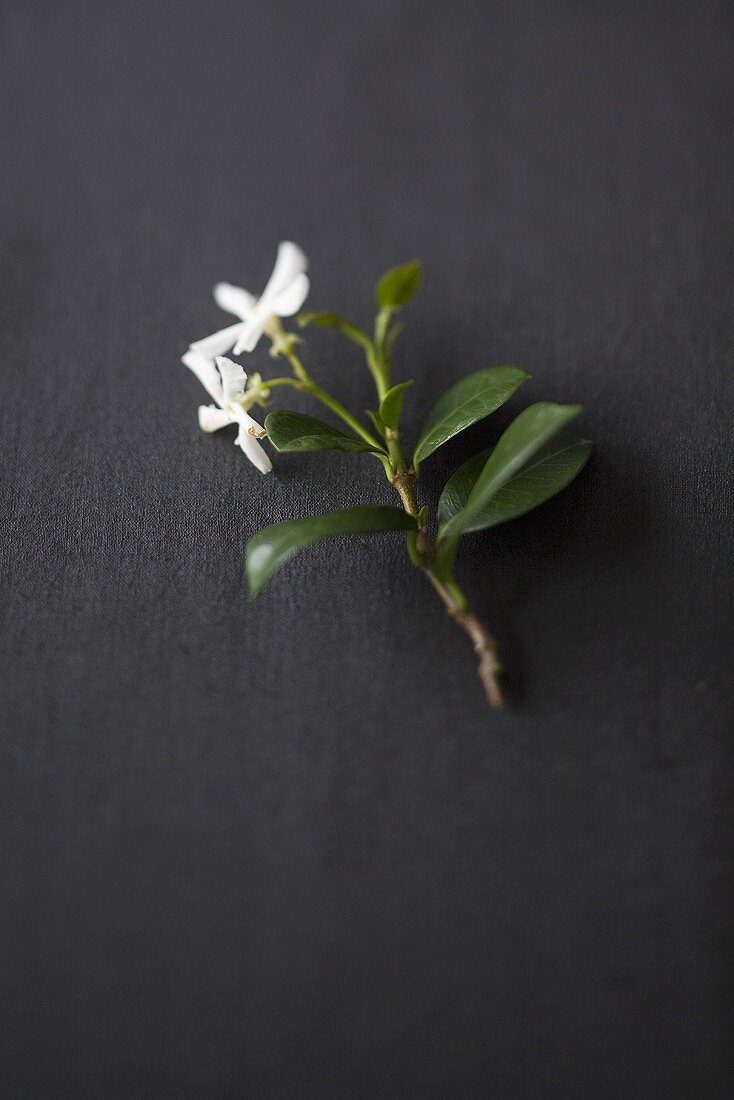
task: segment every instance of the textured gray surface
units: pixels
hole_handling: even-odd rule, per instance
[[[732,20],[726,4],[294,3],[25,3],[4,6],[0,81],[9,98],[2,165],[0,336],[2,542],[2,728],[5,1089],[11,1097],[652,1097],[726,1096],[730,785],[731,611],[726,602],[731,509]],[[255,608],[242,593],[243,541],[264,523],[347,503],[390,499],[369,460],[286,456],[263,482],[226,437],[202,438],[194,420],[201,393],[177,356],[223,320],[208,294],[219,277],[258,288],[284,235],[301,242],[312,260],[312,307],[338,308],[366,323],[372,279],[387,266],[419,254],[426,266],[425,290],[409,314],[398,369],[418,379],[408,429],[460,372],[515,361],[535,376],[512,410],[538,398],[585,403],[583,426],[599,449],[579,483],[534,515],[466,545],[460,575],[504,646],[516,705],[500,717],[486,713],[465,645],[404,559],[401,538],[315,548],[283,570]],[[350,349],[319,333],[306,353],[322,381],[359,409],[369,401],[368,382]],[[426,464],[426,488],[434,492],[454,464],[493,437],[508,411]]]

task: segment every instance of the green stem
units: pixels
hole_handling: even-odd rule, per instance
[[[335,398],[316,383],[312,381],[303,385],[303,389],[308,392],[343,420],[358,435],[371,446],[384,451],[382,444]]]
[[[384,448],[378,439],[374,436],[335,398],[315,382],[294,350],[290,348],[283,352],[291,365],[295,376],[293,379],[281,378],[267,381],[267,386],[290,384],[304,392],[310,393],[313,397],[328,408],[345,423],[360,437],[371,446],[377,448],[384,453]]]
[[[382,365],[384,370],[389,371],[390,365],[385,354],[385,347],[389,325],[394,311],[391,309],[383,307],[379,311],[376,318],[374,344],[378,360]],[[389,377],[387,380],[389,386]]]
[[[395,476],[402,475],[407,473],[407,467],[402,448],[401,437],[399,431],[395,429],[386,429],[386,442],[392,465]]]
[[[370,446],[377,449],[375,456],[382,462],[387,478],[391,478],[390,461],[381,442],[374,436],[335,398],[316,383],[307,370],[294,349],[296,344],[300,342],[298,338],[286,332],[278,318],[272,317],[267,327],[267,331],[272,341],[273,351],[287,358],[293,370],[294,378],[283,377],[267,380],[266,387],[289,386],[308,393],[328,408],[345,423]]]
[[[389,381],[384,367],[384,363],[378,355],[375,346],[371,344],[366,351],[367,364],[374,381],[379,402],[381,402],[389,388]]]
[[[290,386],[294,388],[301,389],[303,388],[303,383],[299,380],[293,377],[288,376],[286,377],[279,377],[272,379],[268,379],[263,385],[268,389],[279,386]]]

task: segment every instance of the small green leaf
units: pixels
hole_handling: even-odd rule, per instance
[[[300,327],[304,327],[313,324],[323,327],[329,327],[337,329],[354,342],[365,348],[371,348],[371,338],[360,328],[340,315],[334,312],[307,311],[298,315],[297,320]]]
[[[385,426],[378,413],[368,409],[366,410],[366,414],[370,419],[376,430],[380,436],[384,437],[385,433]]]
[[[419,289],[422,276],[422,266],[417,260],[387,271],[379,280],[376,287],[376,301],[381,308],[393,310],[401,308],[409,302]]]
[[[246,568],[251,594],[254,599],[262,590],[277,569],[301,549],[325,537],[344,535],[375,533],[390,531],[411,531],[415,529],[415,520],[400,509],[381,505],[364,505],[350,508],[311,518],[287,521],[266,527],[248,541],[246,549]]]
[[[413,564],[419,567],[422,565],[422,558],[418,550],[418,532],[415,530],[407,532],[407,548],[410,559]]]
[[[488,416],[506,402],[530,376],[517,367],[503,366],[480,370],[459,381],[440,398],[429,415],[415,450],[414,461],[416,465],[432,454],[448,440],[466,428]]]
[[[413,384],[411,380],[398,384],[389,389],[381,401],[379,412],[380,417],[386,428],[397,429],[398,427],[401,415],[405,390]]]
[[[561,432],[540,451],[492,496],[473,521],[464,529],[464,533],[483,530],[522,516],[560,492],[578,475],[588,460],[592,449],[591,442],[567,432]],[[491,452],[486,449],[461,466],[445,485],[438,504],[438,523],[443,526],[464,507],[473,487]]]
[[[472,529],[494,495],[505,485],[559,432],[572,420],[578,416],[583,408],[579,405],[565,406],[548,403],[538,403],[527,408],[510,425],[503,434],[478,475],[463,507],[450,518],[440,531],[435,565],[440,575],[450,575],[458,543],[462,534]]]
[[[384,453],[379,449],[371,446],[356,436],[351,436],[317,418],[286,410],[278,410],[267,415],[265,425],[270,440],[279,452],[310,452],[334,450],[352,453]]]

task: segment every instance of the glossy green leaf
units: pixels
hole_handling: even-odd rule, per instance
[[[380,419],[386,428],[397,429],[401,417],[405,390],[413,384],[411,380],[394,385],[385,395],[381,402],[379,412]]]
[[[530,376],[517,367],[503,366],[480,370],[459,381],[440,398],[429,415],[415,450],[414,463],[418,464],[433,453],[448,440],[463,430],[488,416],[512,397],[519,388]]]
[[[356,436],[350,435],[317,418],[286,410],[279,410],[268,414],[265,420],[265,427],[268,433],[268,437],[279,452],[310,452],[334,450],[352,453],[379,453],[377,449]]]
[[[478,475],[462,508],[449,519],[440,531],[436,562],[439,573],[445,576],[450,574],[459,539],[463,533],[473,529],[490,501],[544,446],[581,412],[581,405],[565,406],[548,403],[538,403],[525,410],[513,421],[503,434]]]
[[[368,335],[356,325],[335,312],[313,311],[306,311],[298,315],[297,320],[300,327],[314,324],[321,327],[328,327],[337,329],[354,342],[365,348],[371,347],[371,341]]]
[[[422,265],[417,261],[413,261],[387,271],[380,279],[376,287],[376,299],[379,306],[384,309],[398,309],[404,306],[414,297],[420,286],[422,275]]]
[[[565,488],[580,472],[586,463],[592,450],[591,442],[567,432],[561,432],[540,451],[491,497],[469,526],[464,529],[464,533],[486,529],[519,517],[545,502]],[[465,505],[473,487],[491,452],[487,450],[475,456],[459,468],[446,484],[438,503],[438,521],[442,527]]]
[[[311,518],[287,521],[268,526],[249,540],[246,549],[246,569],[252,598],[259,594],[277,569],[301,549],[323,538],[343,535],[376,533],[390,531],[413,531],[417,521],[398,508],[380,505],[364,505],[350,508]]]

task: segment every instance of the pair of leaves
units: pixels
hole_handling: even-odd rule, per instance
[[[545,502],[565,488],[580,472],[590,456],[592,443],[569,432],[560,432],[557,437],[547,444],[516,474],[489,498],[483,508],[464,530],[464,534],[490,528],[520,517]],[[438,511],[439,526],[444,526],[465,504],[492,450],[488,449],[474,456],[459,468],[446,484],[439,500]]]
[[[345,509],[311,518],[283,522],[266,527],[249,540],[246,549],[246,569],[252,598],[259,594],[277,569],[300,550],[323,538],[356,534],[368,534],[392,531],[415,531],[416,520],[398,508],[379,505],[364,505]]]
[[[439,400],[430,413],[415,449],[413,463],[417,471],[419,464],[455,435],[488,416],[509,400],[530,376],[515,366],[501,366],[478,371],[457,382]]]
[[[507,366],[481,370],[459,381],[440,398],[430,414],[414,453],[415,468],[447,441],[470,426],[488,416],[512,397],[529,376],[519,368]],[[265,424],[271,441],[279,451],[304,451],[337,450],[353,453],[373,452],[377,450],[358,437],[353,437],[316,418],[288,411],[277,411],[268,415]],[[372,415],[379,432],[397,429],[401,416],[405,391],[412,383],[408,381],[393,386],[383,397],[378,413]]]
[[[581,412],[580,406],[562,406],[542,403],[530,407],[511,424],[493,451],[479,454],[460,467],[444,488],[439,504],[440,533],[436,563],[439,572],[450,577],[457,543],[463,534],[492,527],[524,514],[562,490],[583,468],[591,451],[591,443],[561,429]],[[248,542],[246,554],[246,567],[252,596],[257,596],[276,570],[299,550],[325,537],[393,531],[415,532],[417,521],[398,508],[368,504],[312,518],[284,522],[266,527]]]
[[[463,534],[488,528],[525,514],[563,489],[580,471],[588,459],[591,449],[590,442],[561,431],[582,412],[579,405],[564,406],[550,403],[538,403],[523,411],[505,431],[493,450],[476,456],[458,470],[444,488],[439,504],[439,519],[441,523],[436,560],[437,570],[444,576],[450,576],[459,539]]]
[[[456,383],[438,401],[430,414],[415,450],[414,463],[416,467],[452,437],[489,415],[510,399],[529,376],[519,368],[508,366],[480,370]],[[311,451],[338,450],[353,453],[376,452],[376,448],[316,418],[282,409],[269,414],[264,422],[270,439],[278,451]],[[405,391],[413,382],[407,381],[392,387],[383,398],[375,422],[379,430],[396,429],[400,421]]]

